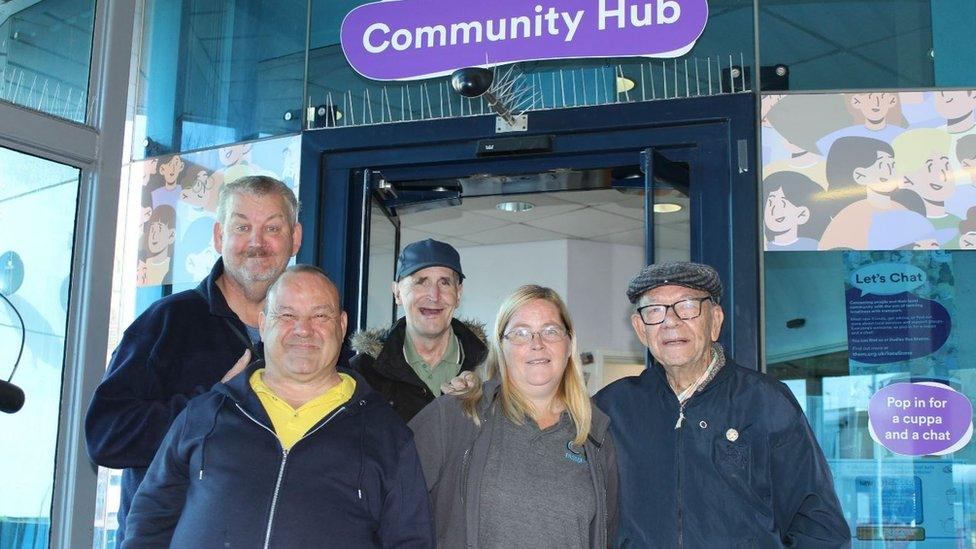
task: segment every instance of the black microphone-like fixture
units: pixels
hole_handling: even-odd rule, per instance
[[[0,380],[0,412],[12,414],[17,412],[23,407],[25,400],[25,395],[22,389],[15,385],[6,381]]]

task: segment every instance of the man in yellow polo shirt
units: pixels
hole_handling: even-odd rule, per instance
[[[429,499],[412,436],[394,410],[355,373],[337,368],[347,323],[336,287],[319,268],[300,264],[290,268],[271,286],[259,322],[267,362],[255,361],[242,373],[190,402],[173,424],[132,503],[124,547],[170,546],[181,547],[255,546],[276,547],[435,547]]]

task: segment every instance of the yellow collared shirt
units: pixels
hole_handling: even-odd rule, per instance
[[[255,371],[248,380],[271,419],[274,429],[284,449],[288,450],[314,426],[330,413],[350,399],[355,391],[356,381],[349,375],[340,373],[341,382],[321,395],[313,399],[296,409],[275,394],[265,383],[262,376],[264,368]]]

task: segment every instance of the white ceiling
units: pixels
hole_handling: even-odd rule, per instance
[[[552,240],[572,239],[640,246],[644,246],[644,198],[642,194],[626,194],[610,189],[575,191],[466,198],[460,206],[446,207],[414,213],[401,214],[401,245],[428,238],[447,242],[458,248],[471,246],[505,244]],[[655,202],[677,203],[683,207],[678,213],[655,214],[656,255],[665,252],[687,253],[689,246],[689,200],[677,191],[656,191]],[[374,209],[370,243],[371,253],[391,253],[393,244],[392,230],[383,230],[385,224],[376,222]],[[497,210],[498,203],[514,200],[532,203],[535,207],[528,211],[514,213]]]

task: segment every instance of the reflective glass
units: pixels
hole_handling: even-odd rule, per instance
[[[865,0],[761,0],[759,24],[760,57],[764,66],[786,65],[790,90],[942,87],[976,86],[976,70],[971,61],[974,51],[970,31],[976,16],[976,3],[947,0],[895,0],[887,1]],[[763,85],[765,90],[787,89]]]
[[[187,2],[147,0],[141,46],[137,103],[133,139],[133,155],[136,159],[214,146],[299,131],[302,106],[302,86],[306,39],[305,26],[307,4],[306,0],[290,0],[279,2],[255,2],[247,0],[202,0]]]
[[[213,234],[219,190],[226,183],[245,176],[268,175],[282,180],[298,195],[298,161],[301,138],[293,135],[187,153],[168,155],[131,163],[125,167],[119,215],[120,233],[116,254],[117,259],[113,282],[112,319],[108,341],[108,349],[116,348],[123,332],[135,318],[160,298],[180,291],[194,289],[209,274],[220,253],[213,248]],[[94,527],[94,549],[114,548],[118,527],[117,513],[121,497],[121,471],[99,468]],[[163,231],[171,237],[169,246],[150,246],[147,237],[151,231]]]
[[[0,100],[6,101],[81,123],[86,120],[95,0],[8,0],[0,3]]]
[[[2,549],[48,546],[61,394],[69,285],[79,179],[79,170],[0,147],[0,292],[10,303],[0,300],[0,379],[11,382],[24,391],[24,407],[14,413],[0,413],[0,431],[5,442],[0,453],[0,543]],[[20,357],[21,348],[22,334],[26,336]]]
[[[768,373],[784,381],[793,392],[807,416],[831,466],[837,491],[854,538],[854,547],[976,547],[976,445],[972,441],[972,403],[976,398],[976,372],[969,358],[975,355],[976,303],[970,298],[976,290],[976,255],[971,251],[899,251],[765,252],[766,355]]]
[[[394,321],[394,304],[391,285],[395,277],[396,251],[396,227],[374,198],[371,208],[369,223],[369,251],[366,315],[366,326],[372,329],[387,329]]]

